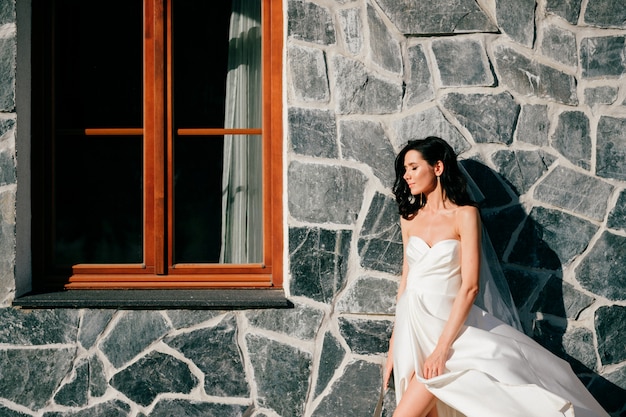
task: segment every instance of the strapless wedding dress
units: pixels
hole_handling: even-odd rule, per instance
[[[450,313],[454,299],[461,284],[460,265],[460,242],[456,240],[444,240],[431,247],[418,237],[410,237],[406,251],[409,269],[406,289],[399,300],[396,309],[393,358],[396,398],[398,403],[413,373],[436,396],[439,417],[550,417],[554,416],[581,417],[609,417],[576,376],[567,362],[552,354],[532,339],[473,305],[465,324],[454,343],[443,375],[427,380],[421,378],[421,365],[434,348]]]

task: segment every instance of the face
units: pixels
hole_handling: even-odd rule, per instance
[[[436,181],[435,168],[426,161],[418,151],[414,150],[410,150],[405,154],[404,163],[405,172],[403,176],[410,190],[411,194],[416,195],[418,194],[432,191],[436,186]]]

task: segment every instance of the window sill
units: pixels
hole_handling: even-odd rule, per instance
[[[194,309],[217,310],[231,310],[277,308],[293,308],[293,303],[286,298],[283,290],[269,289],[206,289],[154,290],[131,289],[127,290],[71,290],[41,293],[30,293],[16,298],[13,302],[13,306],[32,309],[39,308],[63,308],[136,309]]]

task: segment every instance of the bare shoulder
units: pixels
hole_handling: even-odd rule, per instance
[[[476,219],[479,218],[479,211],[477,207],[469,205],[464,205],[466,206],[459,206],[457,209],[457,216],[460,218],[472,219]]]
[[[467,205],[465,206],[459,206],[456,211],[456,221],[459,229],[474,228],[480,225],[480,214],[478,208],[474,206]]]

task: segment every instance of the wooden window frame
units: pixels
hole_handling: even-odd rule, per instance
[[[167,177],[159,173],[160,167],[172,167],[171,152],[167,144],[171,144],[172,103],[167,90],[172,70],[170,57],[172,52],[168,34],[171,30],[167,16],[171,16],[171,0],[144,0],[144,129],[86,129],[84,134],[100,136],[127,135],[144,135],[144,262],[140,264],[79,264],[73,266],[71,276],[65,285],[65,289],[181,289],[204,288],[283,288],[283,180],[282,125],[283,7],[280,1],[262,0],[262,56],[263,112],[261,129],[188,129],[176,133],[184,135],[262,134],[263,143],[263,242],[264,250],[262,264],[172,264],[172,213],[171,196],[172,189],[171,168]]]

